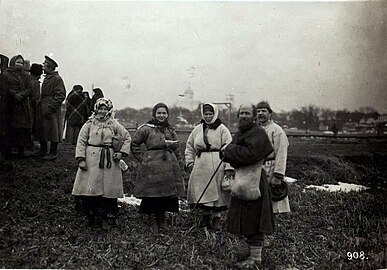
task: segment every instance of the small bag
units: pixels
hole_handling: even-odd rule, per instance
[[[234,180],[232,176],[229,176],[225,174],[221,182],[221,189],[224,191],[230,191]]]
[[[243,200],[255,200],[261,197],[260,186],[260,181],[263,161],[262,159],[260,162],[250,165],[238,168],[235,171],[235,181],[231,188],[231,195]]]
[[[118,135],[114,135],[112,139],[112,147],[114,152],[119,152],[121,149],[124,142],[123,138],[122,137]]]

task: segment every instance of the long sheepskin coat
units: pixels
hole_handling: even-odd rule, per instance
[[[72,193],[73,195],[94,196],[102,196],[108,198],[118,198],[123,197],[123,188],[122,173],[118,162],[114,161],[112,157],[114,153],[112,148],[109,148],[112,164],[111,168],[106,168],[107,161],[105,156],[104,168],[99,168],[100,155],[104,148],[97,146],[102,145],[111,146],[113,136],[117,135],[123,138],[123,144],[120,151],[124,155],[128,155],[130,151],[131,138],[128,131],[114,119],[109,119],[105,122],[101,122],[96,119],[92,118],[85,123],[82,128],[79,135],[76,148],[76,158],[85,158],[87,165],[87,171],[83,171],[78,168],[78,169]]]
[[[212,150],[218,150],[214,152],[201,152],[202,150],[206,149],[206,145],[204,141],[204,136],[203,123],[194,128],[189,137],[186,144],[185,156],[186,164],[193,163],[194,165],[189,179],[187,199],[190,204],[196,203],[221,160],[219,157],[219,149],[225,144],[231,143],[232,138],[231,134],[225,125],[221,124],[215,129],[208,129],[207,138]],[[214,177],[200,201],[200,203],[206,204],[208,206],[216,206],[214,207],[228,206],[230,199],[230,192],[221,190],[221,182],[224,176],[226,166],[231,169],[230,165],[223,163]],[[201,154],[197,155],[199,151]]]
[[[131,148],[133,155],[140,163],[133,195],[140,198],[145,197],[165,197],[172,196],[183,197],[185,194],[183,182],[182,170],[184,165],[182,159],[179,146],[167,148],[165,140],[177,140],[176,132],[170,128],[166,128],[164,133],[159,130],[155,125],[147,123],[139,127],[133,136]]]

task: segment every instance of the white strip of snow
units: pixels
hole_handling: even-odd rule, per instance
[[[141,199],[136,198],[132,196],[128,197],[124,196],[124,198],[118,198],[118,201],[121,202],[131,205],[139,206],[141,202]]]
[[[290,177],[286,177],[285,175],[284,180],[285,182],[289,183],[293,183],[299,180]]]
[[[356,191],[360,191],[368,189],[369,188],[361,185],[352,184],[348,183],[338,182],[338,185],[326,184],[322,186],[310,185],[305,187],[305,189],[313,189],[322,190],[332,192],[339,192],[337,191],[345,192]]]

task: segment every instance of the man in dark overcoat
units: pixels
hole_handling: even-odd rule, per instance
[[[264,129],[255,123],[257,115],[255,105],[242,105],[238,112],[238,132],[235,134],[231,143],[221,149],[221,158],[223,155],[223,161],[228,163],[236,169],[234,185],[238,185],[241,189],[235,190],[231,187],[232,196],[227,219],[227,229],[231,234],[246,236],[250,251],[250,256],[245,260],[238,263],[238,267],[251,267],[261,263],[262,259],[262,249],[265,234],[270,234],[274,232],[274,218],[272,208],[271,196],[267,179],[265,172],[262,167],[263,161],[273,150],[273,148]],[[256,196],[252,197],[253,189],[257,189]],[[244,171],[244,177],[241,173],[238,178],[238,172]],[[243,185],[250,187],[243,190]],[[258,174],[260,177],[254,177]],[[250,174],[247,170],[251,170]]]
[[[41,124],[43,128],[43,137],[40,141],[40,151],[38,155],[43,157],[44,160],[55,160],[57,157],[58,142],[62,142],[62,134],[61,105],[66,96],[66,89],[63,80],[55,70],[58,65],[55,60],[45,55],[45,60],[43,64],[43,70],[46,76],[42,84],[41,95],[37,105],[37,110],[39,110],[43,118],[38,120]],[[48,145],[48,141],[50,141],[50,150],[47,156]]]

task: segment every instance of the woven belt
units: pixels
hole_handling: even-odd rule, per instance
[[[99,147],[103,148],[101,151],[99,163],[99,168],[103,169],[104,168],[104,164],[105,156],[106,156],[107,163],[106,164],[106,168],[109,169],[111,168],[112,164],[111,160],[111,156],[109,148],[113,148],[112,147],[111,145],[98,145],[88,144],[88,146]]]

